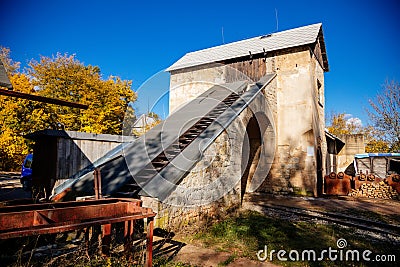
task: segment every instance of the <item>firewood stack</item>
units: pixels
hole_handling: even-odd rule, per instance
[[[399,195],[393,187],[388,184],[388,180],[384,178],[384,180],[379,182],[373,183],[364,183],[357,189],[352,189],[350,193],[349,192],[349,196],[358,197],[376,198],[389,199],[394,199],[398,200],[399,199]]]

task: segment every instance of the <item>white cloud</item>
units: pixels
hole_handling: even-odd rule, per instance
[[[362,121],[360,118],[357,117],[350,117],[346,119],[346,124],[354,125],[360,127],[362,127],[363,126]],[[351,114],[347,114],[345,115],[349,115],[351,116]]]

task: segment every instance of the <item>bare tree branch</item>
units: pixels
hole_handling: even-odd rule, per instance
[[[370,120],[374,123],[375,128],[382,132],[383,139],[389,143],[390,149],[393,152],[400,151],[400,85],[396,80],[389,81],[387,80],[383,86],[381,91],[378,93],[374,99],[370,99],[369,103],[372,109],[368,110],[367,109]]]

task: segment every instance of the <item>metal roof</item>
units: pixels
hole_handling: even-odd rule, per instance
[[[400,153],[364,153],[360,154],[355,154],[355,158],[359,159],[360,158],[378,157],[400,157]]]
[[[342,149],[345,145],[345,142],[343,141],[338,137],[330,133],[329,132],[326,128],[325,131],[325,135],[327,140],[328,152],[329,154],[333,154],[337,155]]]
[[[78,140],[93,140],[100,141],[115,142],[119,143],[132,141],[137,138],[133,136],[126,136],[106,134],[88,133],[84,132],[72,131],[59,130],[45,129],[46,130],[41,130],[30,133],[24,136],[25,138],[33,140],[37,140],[43,138],[47,138],[51,137],[56,138],[60,138]]]
[[[266,52],[315,43],[322,28],[322,23],[315,24],[279,32],[252,38],[227,44],[193,52],[188,53],[181,58],[166,70],[168,71],[172,71],[185,68],[192,67],[209,63],[222,61],[234,58],[238,58],[252,54],[257,54]]]

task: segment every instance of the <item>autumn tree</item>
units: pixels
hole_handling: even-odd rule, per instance
[[[20,62],[17,62],[13,61],[10,55],[11,54],[11,50],[8,48],[0,46],[0,60],[3,62],[6,72],[10,75],[14,74],[19,70],[20,66]]]
[[[346,134],[356,134],[363,133],[363,129],[361,124],[360,124],[355,120],[347,119],[345,113],[333,113],[330,118],[329,121],[329,125],[327,128],[330,133],[335,135]]]
[[[24,156],[30,152],[30,148],[27,140],[23,136],[24,134],[29,132],[31,128],[31,116],[35,104],[27,100],[2,96],[0,96],[0,170],[17,170],[23,160]],[[25,74],[19,73],[19,62],[13,62],[10,58],[10,50],[5,48],[0,48],[0,57],[8,74],[15,91],[18,91],[24,93],[33,93],[34,91],[29,79]]]
[[[63,129],[70,130],[99,133],[117,134],[121,134],[124,115],[129,103],[136,100],[136,95],[131,88],[131,81],[122,80],[121,78],[112,76],[105,80],[102,79],[101,73],[99,67],[90,65],[86,66],[77,60],[74,55],[58,54],[54,57],[46,57],[42,56],[39,61],[32,60],[29,64],[28,74],[32,77],[32,82],[39,95],[90,105],[87,110],[81,110],[76,108],[64,107],[46,104],[41,108],[34,111],[37,115],[45,118],[45,128],[55,128],[62,124]]]
[[[400,85],[396,80],[389,81],[387,80],[383,86],[381,91],[377,94],[375,98],[369,100],[370,108],[368,112],[369,117],[376,129],[380,131],[383,140],[388,143],[390,152],[400,152]]]
[[[99,133],[122,134],[122,124],[128,103],[136,100],[136,95],[131,88],[131,81],[127,81],[117,77],[110,77],[104,80],[98,66],[84,65],[72,55],[61,54],[51,57],[40,57],[39,61],[32,60],[24,72],[19,71],[19,62],[13,62],[10,57],[10,50],[2,48],[0,52],[0,56],[7,70],[12,84],[15,91],[39,95],[79,103],[86,104],[90,107],[85,110],[31,101],[10,97],[0,96],[0,170],[10,170],[19,168],[23,158],[29,151],[29,145],[22,135],[41,129],[60,129]],[[134,110],[129,113],[134,117]]]

